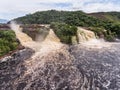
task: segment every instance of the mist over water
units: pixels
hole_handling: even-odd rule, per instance
[[[35,40],[36,41],[31,40],[33,39],[25,33],[22,32],[22,27],[21,29],[20,25],[15,22],[11,22],[10,26],[11,28],[15,33],[20,42],[23,46],[28,47],[32,49],[37,52],[40,52],[42,49],[42,53],[43,52],[42,48],[44,48],[44,53],[46,50],[50,51],[48,50],[54,49],[54,45],[55,47],[61,45],[59,38],[56,36],[52,29],[51,29],[48,31],[42,32],[42,34],[38,35]],[[90,48],[97,48],[110,47],[111,45],[110,43],[106,42],[102,39],[97,39],[94,33],[94,32],[78,27],[78,29],[77,34],[79,43],[84,46]]]
[[[35,52],[36,53],[32,56],[30,61],[26,63],[31,63],[36,62],[33,64],[37,64],[36,60],[37,60],[51,52],[56,51],[56,50],[61,48],[63,45],[60,41],[60,40],[55,34],[52,29],[50,29],[47,36],[45,37],[44,33],[41,35],[37,37],[36,41],[33,41],[31,37],[26,34],[27,33],[22,32],[22,28],[19,27],[21,26],[14,22],[11,22],[10,26],[11,28],[15,33],[21,44],[26,47],[33,49]],[[31,68],[35,66],[33,65],[30,66],[30,68],[28,64],[28,71],[33,71],[33,68]],[[43,67],[43,63],[46,61],[41,60],[43,61],[39,61],[39,64],[40,62]]]
[[[47,36],[45,38],[45,34],[47,33],[43,33],[40,35],[35,39],[37,41],[33,41],[31,37],[26,34],[27,33],[22,32],[22,29],[19,24],[15,23],[16,22],[11,22],[10,26],[11,28],[15,33],[20,42],[23,46],[28,47],[36,51],[40,51],[38,50],[42,49],[40,48],[44,46],[45,48],[49,47],[53,48],[51,47],[55,45],[53,44],[60,44],[60,40],[58,38],[54,33],[52,29],[50,29]]]
[[[103,39],[97,39],[94,32],[92,31],[87,30],[80,27],[78,27],[78,29],[77,34],[79,43],[83,46],[90,48],[102,48],[106,47],[106,48],[111,46],[111,44],[107,42]]]
[[[77,32],[78,42],[81,43],[82,43],[90,41],[94,39],[96,39],[95,33],[89,30],[84,29],[80,27],[79,26]]]
[[[20,28],[20,25],[19,25],[14,22],[12,22],[11,25],[12,30],[16,31],[15,32],[17,37],[20,41],[23,46],[28,47],[34,50],[35,52],[33,56],[31,57],[29,61],[25,62],[26,64],[27,71],[26,72],[27,74],[34,73],[34,70],[38,68],[39,67],[44,67],[45,63],[48,62],[47,59],[42,59],[45,57],[49,58],[50,57],[46,56],[47,55],[54,52],[59,52],[61,48],[65,46],[65,45],[60,42],[60,40],[55,34],[52,29],[50,29],[48,34],[45,38],[44,32],[43,35],[38,36],[36,41],[33,41],[31,37],[30,37],[26,34],[22,32],[22,28]],[[85,32],[81,34],[79,34],[79,40],[82,48],[82,45],[89,48],[103,48],[104,44],[102,43],[106,43],[104,41],[96,39],[95,36],[95,34],[93,32],[85,30],[81,30]],[[65,50],[62,51],[65,52]],[[70,56],[65,56],[68,57]]]
[[[82,43],[81,44],[81,45],[86,47],[89,48],[93,48],[97,49],[98,47],[98,49],[103,48],[110,48],[111,47],[113,43],[111,43],[107,42],[102,39],[90,39],[92,40]]]
[[[20,25],[15,22],[11,22],[10,26],[13,31],[15,32],[16,36],[19,40],[20,42],[23,46],[27,46],[27,43],[29,43],[32,42],[30,43],[34,42],[31,37],[30,37],[26,34],[22,32],[22,28],[20,28]]]

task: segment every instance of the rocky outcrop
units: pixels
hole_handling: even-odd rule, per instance
[[[42,24],[27,24],[27,25],[21,25],[20,27],[22,28],[22,31],[31,37],[33,40],[38,41],[39,38],[39,41],[41,40],[42,42],[46,36],[48,35],[49,32],[49,25],[44,24],[43,26]],[[42,38],[40,39],[40,38]],[[41,37],[40,37],[41,36]]]

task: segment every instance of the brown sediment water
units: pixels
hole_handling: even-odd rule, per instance
[[[120,88],[120,79],[119,81],[120,75],[120,54],[119,52],[120,48],[120,44],[118,43],[111,43],[111,47],[112,48],[104,47],[103,46],[108,45],[110,44],[103,41],[94,40],[85,42],[81,44],[73,45],[65,45],[61,43],[60,42],[60,41],[51,29],[50,29],[49,33],[43,42],[37,42],[33,41],[34,43],[29,44],[29,48],[30,47],[35,50],[35,54],[30,58],[31,54],[31,50],[23,50],[19,52],[14,54],[11,58],[8,58],[1,60],[0,65],[0,90],[119,90]],[[101,46],[102,44],[102,48],[103,49],[96,48],[98,49],[94,48],[97,47],[94,45]],[[28,42],[24,42],[25,46]]]
[[[26,33],[22,32],[22,28],[19,27],[21,26],[15,23],[11,23],[11,28],[15,33],[21,44],[26,47],[33,49],[35,52],[33,56],[32,56],[28,62],[25,63],[28,64],[27,66],[28,70],[26,71],[31,73],[31,72],[33,68],[31,67],[35,67],[35,66],[37,63],[36,59],[37,61],[39,58],[39,62],[42,64],[40,65],[43,65],[45,61],[42,60],[40,61],[41,57],[43,57],[49,53],[59,50],[63,45],[60,41],[60,40],[55,34],[52,29],[50,29],[48,34],[45,39],[41,42],[40,40],[39,42],[39,38],[36,39],[38,39],[37,41],[33,41],[31,37],[29,37]],[[31,63],[33,64],[29,66],[30,63]]]
[[[78,27],[77,34],[78,38],[78,42],[81,43],[89,41],[93,39],[96,39],[96,37],[94,33],[95,32],[93,32],[89,30],[84,29],[80,27]]]
[[[77,35],[78,39],[78,42],[83,46],[90,48],[99,48],[110,47],[112,44],[108,42],[104,41],[104,39],[97,39],[94,32],[93,32],[89,30],[83,29],[85,28],[78,27]]]
[[[26,47],[28,47],[36,51],[37,52],[38,50],[39,52],[41,48],[42,49],[44,47],[49,50],[54,49],[55,49],[56,46],[56,49],[58,44],[58,46],[61,45],[59,38],[55,35],[52,29],[50,29],[48,34],[46,38],[45,37],[44,41],[40,42],[42,41],[39,41],[40,38],[36,38],[39,39],[37,41],[33,41],[31,37],[26,34],[27,33],[22,32],[22,28],[20,27],[21,26],[15,23],[13,21],[10,26],[13,31],[15,32],[16,36],[19,40],[22,45]],[[50,49],[47,48],[48,46],[49,48]]]

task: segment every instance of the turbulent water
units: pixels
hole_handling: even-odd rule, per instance
[[[10,26],[11,28],[15,33],[20,42],[23,46],[24,46],[28,45],[25,43],[29,42],[33,42],[32,38],[30,37],[26,34],[22,32],[22,28],[19,27],[21,26],[15,23],[16,22],[11,22]]]
[[[96,37],[94,33],[94,32],[84,29],[80,27],[78,27],[77,34],[78,38],[78,42],[81,43],[82,43],[93,40],[94,39],[96,39]]]
[[[50,31],[44,42],[40,42],[39,45],[35,43],[33,46],[31,43],[32,49],[25,49],[18,52],[17,52],[10,57],[0,60],[0,90],[120,90],[120,54],[119,52],[120,48],[120,44],[118,43],[109,43],[103,42],[96,44],[95,42],[97,41],[93,41],[92,43],[94,42],[94,44],[91,44],[91,43],[90,41],[88,46],[88,44],[84,44],[70,45],[72,46],[65,45],[59,42],[59,40],[52,30],[50,30]],[[37,49],[32,48],[36,45]]]

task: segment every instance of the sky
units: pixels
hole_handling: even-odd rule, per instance
[[[71,11],[76,10],[81,10],[87,13],[98,12],[116,11],[120,11],[120,0],[0,0],[0,19],[4,19],[11,20],[11,19],[26,15],[27,14],[31,14],[37,11],[49,10],[53,9],[58,10],[67,10]]]

